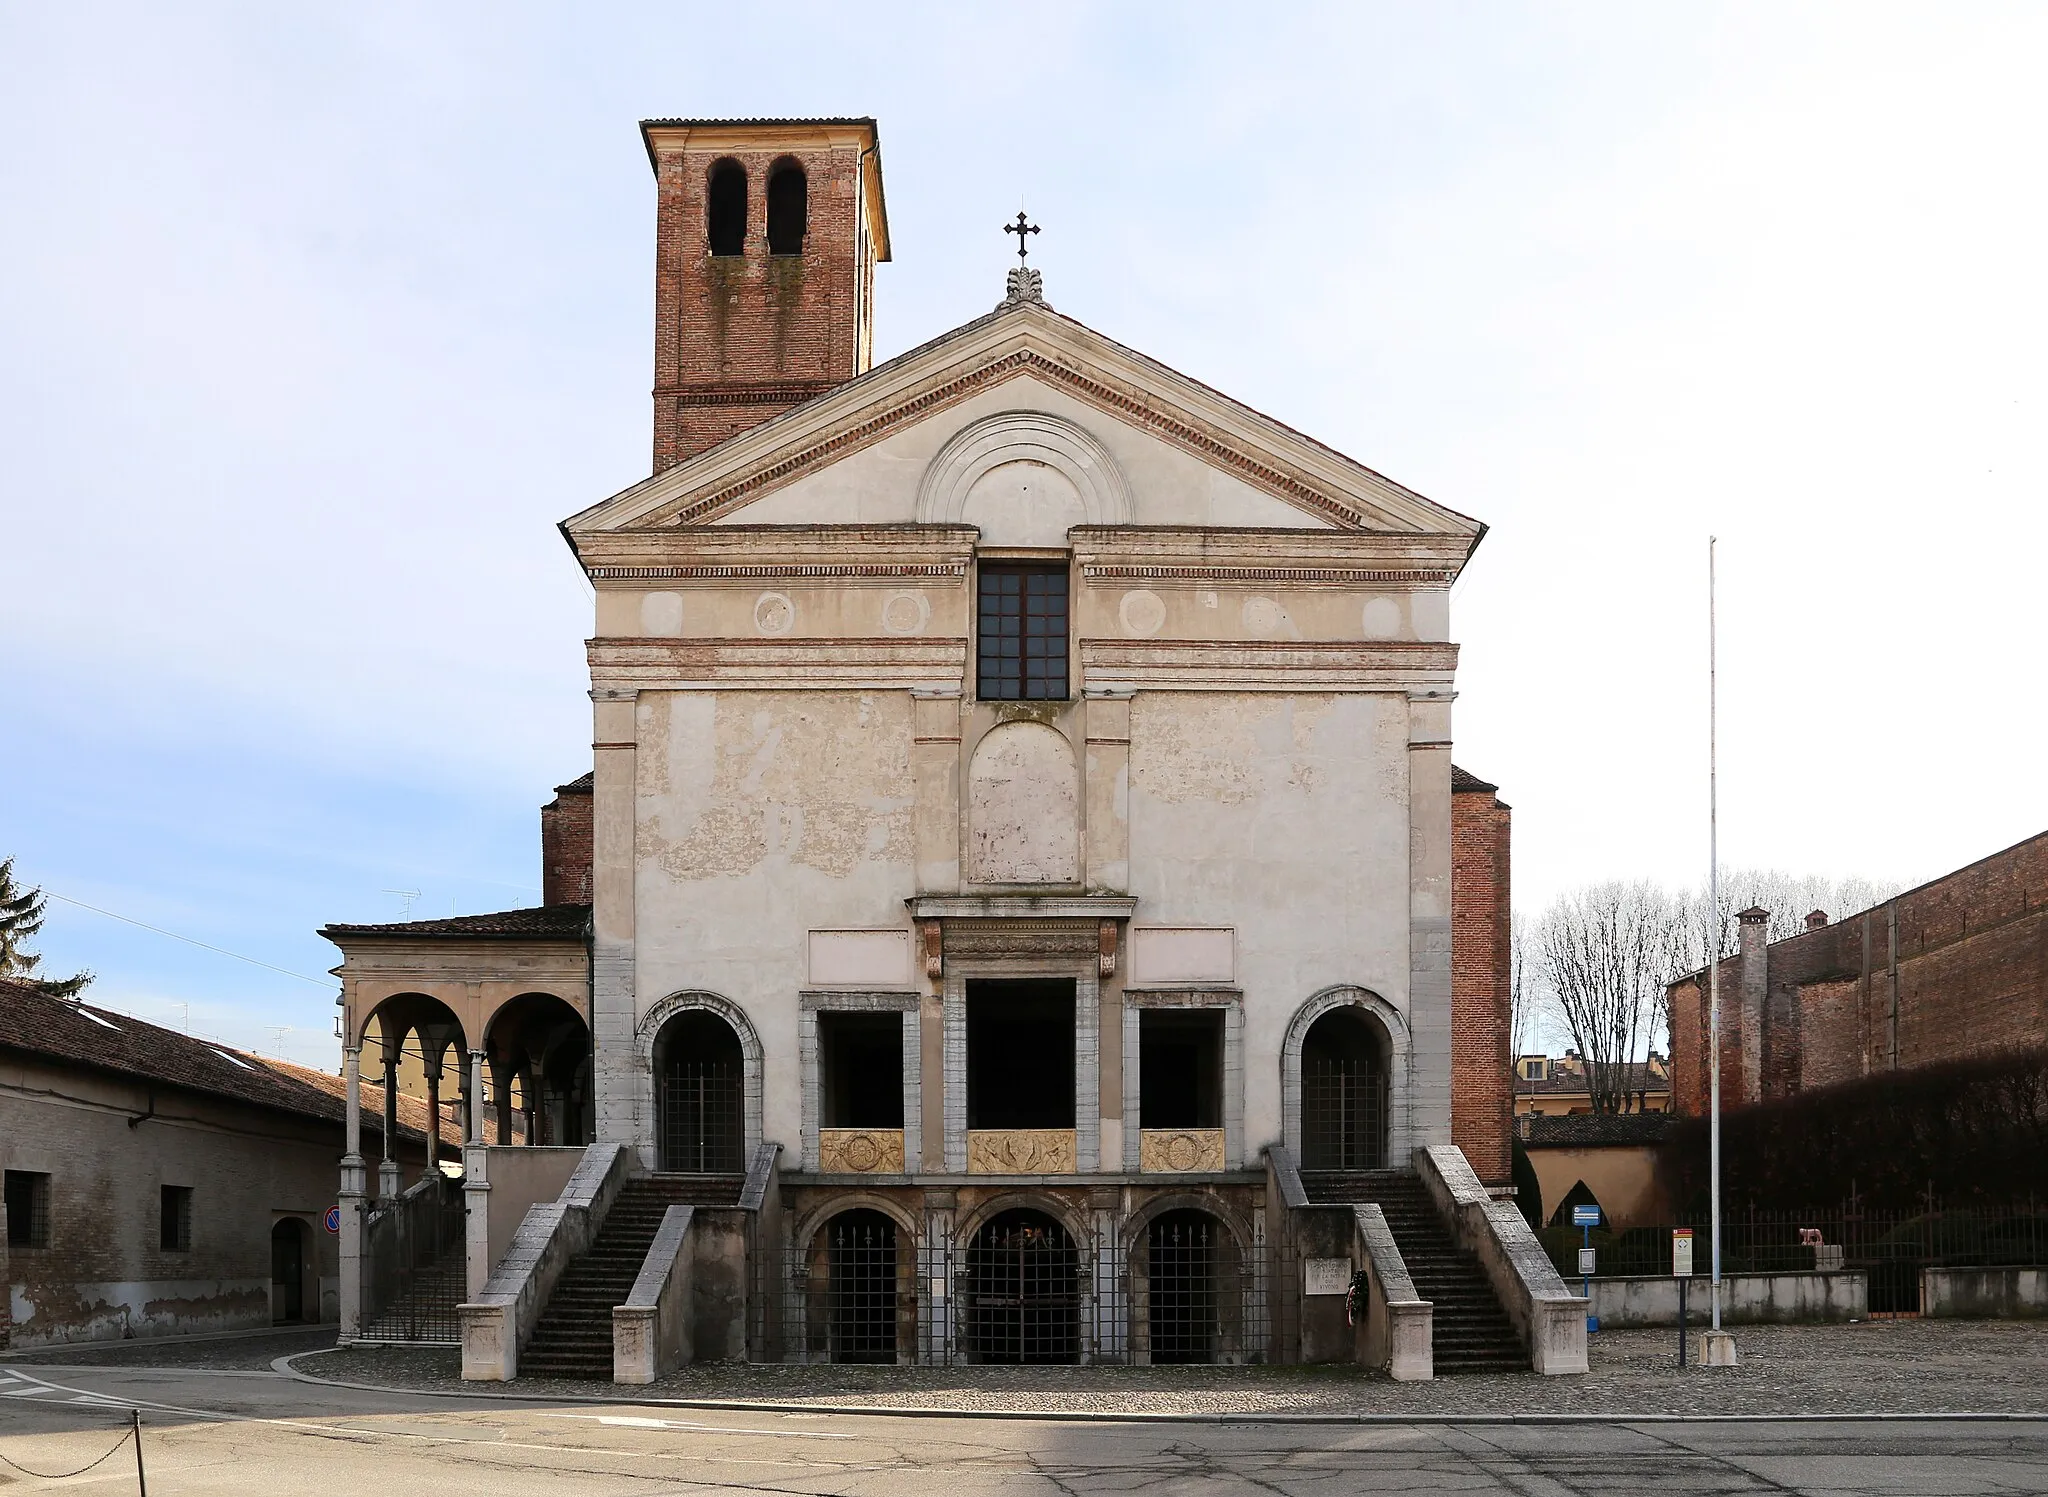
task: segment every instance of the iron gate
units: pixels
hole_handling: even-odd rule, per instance
[[[740,1068],[724,1059],[672,1061],[663,1072],[660,1094],[662,1162],[663,1171],[699,1174],[736,1174],[745,1172],[743,1086]]]
[[[1388,1079],[1361,1057],[1304,1054],[1302,1065],[1302,1170],[1366,1170],[1386,1167]]]

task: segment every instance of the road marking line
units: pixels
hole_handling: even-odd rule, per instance
[[[590,1421],[606,1426],[631,1428],[660,1429],[735,1435],[765,1436],[779,1438],[811,1438],[849,1440],[861,1438],[852,1434],[788,1430],[763,1430],[636,1416],[614,1416],[544,1413],[542,1417]]]

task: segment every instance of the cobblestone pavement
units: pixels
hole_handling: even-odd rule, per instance
[[[1676,1331],[1613,1331],[1593,1336],[1589,1376],[1468,1375],[1409,1385],[1343,1368],[1076,1367],[950,1369],[837,1366],[792,1367],[721,1364],[685,1369],[642,1391],[609,1384],[523,1378],[510,1385],[463,1384],[455,1351],[427,1349],[347,1349],[302,1358],[294,1365],[309,1376],[407,1389],[476,1392],[481,1388],[551,1397],[725,1399],[966,1411],[1476,1415],[1527,1413],[1668,1414],[1794,1414],[2010,1412],[2048,1414],[2048,1323],[1884,1321],[1848,1325],[1741,1327],[1734,1331],[1741,1365],[1732,1369],[1676,1369]]]
[[[278,1357],[332,1347],[336,1329],[331,1325],[213,1336],[145,1338],[117,1341],[66,1344],[0,1354],[0,1366],[13,1365],[119,1366],[224,1370],[269,1370]]]

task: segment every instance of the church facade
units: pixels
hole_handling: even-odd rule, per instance
[[[752,1224],[736,1352],[890,1360],[1232,1359],[1270,1355],[1279,1331],[1275,1166],[1330,1178],[1407,1167],[1420,1148],[1460,1143],[1485,1179],[1507,1177],[1506,807],[1450,763],[1456,662],[1447,597],[1484,527],[1058,312],[1021,261],[992,312],[880,365],[870,363],[873,278],[890,247],[874,123],[848,122],[649,122],[642,129],[658,186],[654,474],[561,525],[597,600],[588,653],[593,765],[548,808],[548,903],[540,909],[401,926],[336,926],[349,1074],[416,1039],[472,1105],[471,1140],[508,1145],[515,1104],[534,1145],[624,1144],[632,1173],[658,1178],[772,1181],[773,1214]],[[359,1161],[343,1192],[376,1196]]]

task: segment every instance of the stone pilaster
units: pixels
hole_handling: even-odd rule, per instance
[[[643,1101],[651,1104],[651,1078],[643,1078],[635,1046],[636,992],[635,969],[635,813],[637,780],[638,694],[622,687],[593,690],[593,906],[591,1015],[597,1138],[625,1142],[640,1149],[649,1166],[654,1165],[652,1116],[644,1115]]]
[[[917,887],[921,894],[953,893],[959,890],[961,809],[959,791],[961,727],[961,700],[959,690],[921,689],[912,691],[913,733],[911,764],[914,795],[913,832]]]
[[[1089,691],[1085,702],[1086,886],[1093,892],[1126,892],[1129,881],[1129,791],[1130,713],[1133,693],[1127,690]]]
[[[1450,782],[1451,736],[1451,693],[1447,688],[1409,694],[1408,787],[1410,829],[1409,924],[1409,1021],[1413,1052],[1409,1071],[1407,1139],[1398,1138],[1401,1119],[1395,1118],[1393,1162],[1405,1163],[1411,1150],[1451,1140],[1452,990],[1451,935],[1452,808]]]

